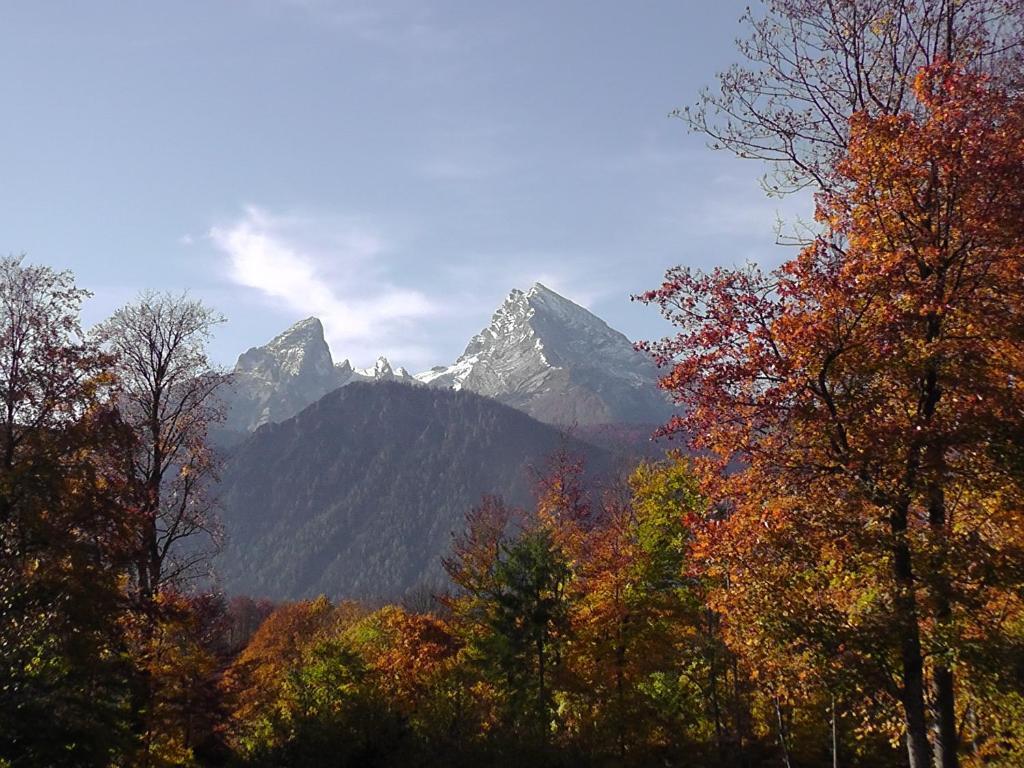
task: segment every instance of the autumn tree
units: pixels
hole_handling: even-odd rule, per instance
[[[386,606],[357,622],[345,631],[343,637],[366,663],[369,682],[391,716],[406,724],[420,743],[439,755],[445,749],[460,748],[451,738],[452,734],[468,740],[475,735],[464,727],[463,692],[455,688],[459,683],[456,667],[462,643],[445,621],[431,614],[414,613],[396,606]]]
[[[143,522],[136,560],[137,591],[145,604],[166,585],[196,575],[196,569],[208,558],[209,548],[219,536],[211,491],[217,465],[207,440],[210,424],[222,418],[217,393],[228,379],[211,367],[204,348],[214,327],[224,320],[197,300],[151,292],[142,294],[136,302],[120,309],[97,329],[96,336],[115,357],[118,380],[118,400],[122,415],[135,434],[136,447],[126,459],[127,470],[136,488]]]
[[[686,561],[688,543],[687,520],[703,505],[685,460],[676,454],[661,462],[641,462],[621,488],[606,489],[592,525],[587,529],[571,589],[574,595],[571,617],[574,641],[569,660],[580,683],[577,695],[580,737],[596,751],[605,750],[622,762],[643,762],[655,749],[670,753],[685,743],[696,744],[709,734],[701,733],[695,724],[704,721],[706,651],[696,582],[688,576]]]
[[[247,645],[268,616],[275,610],[272,602],[266,599],[256,600],[246,596],[235,596],[229,601],[226,609],[227,615],[227,623],[225,641],[227,652],[232,655],[240,653]]]
[[[25,265],[23,257],[4,257],[0,262],[0,430],[0,467],[7,472],[18,472],[18,479],[31,476],[27,468],[38,453],[33,450],[41,443],[82,417],[97,400],[98,388],[103,382],[107,362],[96,347],[82,338],[79,317],[81,303],[90,293],[76,286],[71,272],[55,272],[47,267]],[[28,524],[27,514],[18,515],[20,495],[31,487],[28,483],[13,482],[13,478],[5,486],[0,502],[0,524],[20,528]],[[11,544],[29,544],[26,532],[12,540]]]
[[[709,566],[731,581],[731,592],[757,583],[759,572],[785,550],[764,545],[754,560],[730,557],[733,548],[716,542],[767,541],[756,532],[793,524],[813,536],[854,544],[852,556],[881,587],[879,609],[888,613],[896,672],[894,676],[911,767],[958,764],[957,668],[1009,630],[1018,615],[1010,597],[1020,589],[1021,475],[1016,457],[1021,432],[1022,316],[1024,130],[1023,102],[993,79],[941,62],[920,71],[913,83],[914,108],[890,115],[856,114],[850,122],[849,150],[835,168],[841,183],[819,199],[818,217],[826,232],[776,272],[718,270],[708,275],[680,268],[670,271],[662,288],[643,295],[681,329],[677,336],[649,345],[659,363],[671,368],[662,383],[685,409],[667,428],[688,434],[696,448],[713,452],[719,463],[703,473],[704,490],[725,512],[706,520],[702,532]],[[743,464],[726,473],[724,463],[736,456]]]
[[[485,495],[479,504],[467,513],[462,531],[453,536],[451,553],[442,560],[442,565],[453,583],[461,590],[458,594],[443,596],[443,602],[450,610],[465,616],[475,616],[480,610],[476,603],[492,594],[496,588],[493,570],[505,543],[515,527],[522,523],[522,513],[511,508],[499,497]]]
[[[268,619],[229,671],[228,680],[236,706],[231,731],[240,756],[257,765],[387,765],[428,764],[451,757],[450,750],[465,747],[450,740],[453,716],[459,715],[450,705],[452,690],[448,680],[459,644],[441,619],[391,606],[371,612],[353,604],[333,605],[323,597],[316,600],[279,607]]]
[[[498,499],[488,498],[467,517],[467,531],[455,539],[452,556],[444,560],[444,566],[460,592],[446,601],[466,635],[469,650],[485,679],[500,694],[501,728],[522,734],[524,741],[540,746],[547,741],[554,715],[554,689],[563,664],[568,632],[569,584],[572,572],[564,537],[577,529],[568,522],[584,508],[571,470],[566,476],[546,476],[540,486],[540,498],[535,514],[513,513]],[[563,519],[567,526],[560,530],[553,521]]]
[[[75,285],[72,274],[27,264],[21,257],[0,258],[0,681],[0,762],[16,765],[63,765],[104,764],[127,746],[125,702],[129,674],[121,652],[119,625],[124,610],[119,583],[130,549],[134,523],[119,468],[109,459],[120,450],[126,435],[109,403],[109,360],[81,336],[79,306],[88,293]]]
[[[238,755],[254,759],[283,747],[290,737],[291,723],[295,709],[294,683],[313,646],[320,640],[337,636],[366,614],[365,610],[350,604],[334,606],[324,596],[313,600],[280,605],[270,613],[257,630],[248,644],[228,668],[223,684],[232,709],[226,728],[231,742]]]
[[[126,644],[135,669],[136,690],[132,703],[136,741],[127,763],[142,768],[169,768],[173,766],[205,764],[205,759],[223,759],[225,751],[218,732],[228,713],[219,683],[221,668],[225,661],[222,655],[226,620],[222,599],[217,595],[187,595],[166,589],[156,595],[150,611],[135,610],[124,622]]]

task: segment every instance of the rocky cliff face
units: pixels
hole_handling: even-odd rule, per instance
[[[224,431],[241,436],[264,424],[282,422],[337,388],[359,381],[396,381],[478,393],[520,410],[544,422],[563,425],[589,425],[619,423],[662,423],[670,415],[669,403],[657,388],[657,372],[648,359],[634,350],[629,339],[589,311],[538,283],[526,292],[514,289],[494,314],[489,325],[470,340],[464,353],[451,366],[439,366],[413,377],[403,368],[395,368],[382,356],[372,368],[353,368],[347,359],[335,365],[319,319],[311,317],[296,324],[264,346],[252,348],[238,357]]]
[[[286,419],[340,385],[339,373],[336,369],[319,320],[311,317],[296,324],[263,346],[251,348],[240,356],[235,366],[231,392],[228,397],[227,428],[235,431],[248,432],[263,424]]]
[[[413,378],[402,367],[395,371],[385,357],[379,358],[373,369],[354,369],[347,359],[336,365],[324,337],[324,329],[319,319],[311,317],[297,323],[264,346],[251,348],[240,356],[234,369],[232,387],[227,397],[227,416],[224,429],[234,433],[248,433],[267,423],[275,423],[288,419],[333,390],[356,381],[394,380],[412,382]]]
[[[418,374],[416,379],[431,386],[469,390],[501,401],[546,422],[560,424],[642,423],[663,421],[671,410],[658,389],[655,366],[634,349],[628,338],[582,307],[537,283],[527,292],[514,289],[493,315],[490,325],[474,337],[456,363]]]

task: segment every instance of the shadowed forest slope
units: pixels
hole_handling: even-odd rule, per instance
[[[225,469],[221,487],[227,543],[219,565],[228,592],[291,600],[320,594],[364,598],[395,598],[418,586],[443,584],[439,560],[449,547],[452,532],[461,529],[466,512],[486,493],[499,495],[517,506],[530,501],[536,473],[560,447],[584,457],[592,477],[609,473],[617,464],[610,453],[568,436],[511,408],[475,394],[384,383],[354,385],[333,391],[288,421],[264,426],[234,451]]]

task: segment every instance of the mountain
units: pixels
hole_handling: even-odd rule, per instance
[[[562,447],[585,458],[588,469],[598,475],[612,471],[616,461],[609,452],[576,440],[513,409],[474,393],[383,382],[374,384],[357,383],[334,390],[289,420],[262,426],[234,451],[224,470],[220,489],[227,543],[218,565],[228,592],[280,599],[295,599],[324,593],[332,597],[393,598],[423,584],[435,585],[443,581],[439,559],[449,550],[452,532],[462,528],[465,513],[486,493],[500,495],[513,504],[528,504],[535,479],[530,467],[542,469],[548,456]]]
[[[628,338],[585,309],[537,282],[529,291],[513,290],[493,315],[490,325],[474,337],[454,365],[436,367],[415,377],[430,386],[473,391],[516,408],[544,422],[558,424],[663,423],[671,412],[667,401],[657,388],[657,368],[643,355],[635,350]]]
[[[231,393],[228,397],[227,429],[249,432],[261,424],[286,419],[341,384],[339,371],[335,368],[321,322],[312,317],[293,325],[264,346],[252,348],[240,355],[234,369]]]
[[[332,390],[356,381],[393,380],[413,382],[413,377],[402,368],[395,371],[384,356],[378,359],[373,369],[354,369],[347,359],[335,366],[320,319],[311,317],[297,323],[263,346],[251,348],[239,357],[233,372],[232,387],[226,398],[227,413],[222,432],[238,435],[250,432],[263,424],[279,422],[291,417]]]
[[[240,356],[234,370],[234,387],[226,398],[227,416],[219,440],[224,444],[234,444],[261,425],[286,420],[334,389],[356,382],[391,380],[473,392],[498,400],[545,422],[559,425],[638,424],[663,423],[672,412],[666,399],[657,388],[657,370],[645,356],[635,351],[628,338],[582,307],[538,283],[528,291],[513,290],[492,317],[490,325],[472,338],[462,355],[451,366],[439,366],[413,377],[403,368],[394,369],[385,357],[379,358],[373,368],[353,368],[347,359],[335,365],[320,320],[314,317],[299,322],[263,346],[251,348]]]
[[[387,358],[381,356],[377,360],[373,368],[353,369],[353,374],[345,383],[357,380],[371,381],[380,380],[396,380],[401,382],[413,384],[417,383],[412,375],[407,372],[405,368],[399,366],[398,370],[393,369]],[[339,367],[343,369],[351,367],[346,359]]]

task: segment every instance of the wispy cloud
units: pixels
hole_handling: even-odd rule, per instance
[[[418,364],[430,358],[430,350],[410,339],[410,327],[416,320],[436,313],[437,307],[420,291],[397,285],[385,269],[388,242],[379,234],[354,221],[291,215],[277,215],[251,205],[239,219],[210,229],[210,239],[226,257],[228,276],[233,282],[255,290],[277,306],[300,316],[316,315],[323,321],[329,342],[338,357],[350,356],[359,363],[384,352],[407,364]]]

